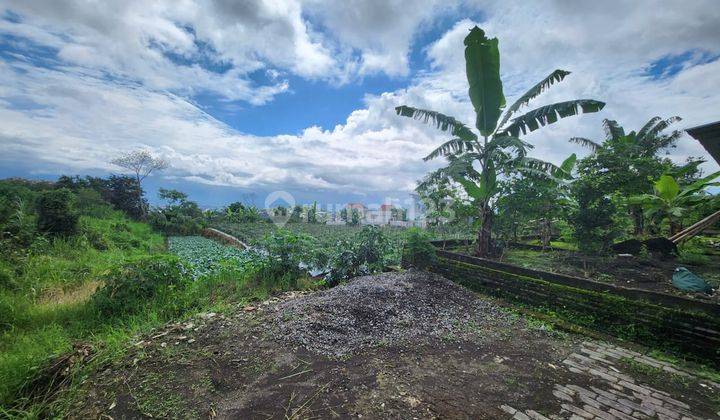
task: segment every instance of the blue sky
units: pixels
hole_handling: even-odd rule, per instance
[[[411,192],[417,180],[443,162],[423,162],[421,157],[447,137],[427,126],[394,116],[393,108],[401,103],[433,109],[472,122],[472,110],[466,96],[462,39],[474,24],[500,39],[502,73],[506,96],[512,100],[555,68],[571,70],[573,75],[531,105],[582,97],[603,100],[608,104],[602,113],[568,119],[528,136],[536,157],[558,162],[571,153],[587,153],[566,140],[574,135],[600,139],[602,118],[615,118],[629,129],[636,129],[654,115],[684,117],[678,129],[720,119],[720,42],[720,13],[712,1],[664,2],[661,11],[653,1],[597,3],[552,1],[539,5],[518,1],[421,1],[411,7],[401,1],[249,0],[241,3],[227,0],[159,1],[106,1],[102,7],[90,7],[81,0],[28,0],[3,2],[0,13],[0,177],[21,176],[51,179],[63,173],[101,176],[121,170],[107,162],[128,150],[145,149],[172,162],[170,168],[147,179],[146,187],[152,201],[159,186],[179,188],[207,207],[238,199],[262,201],[272,191],[289,191],[300,202],[341,203],[347,201],[380,202],[389,198],[402,200]],[[671,153],[678,162],[692,156],[708,157],[698,143],[686,136]],[[718,169],[714,161],[703,165],[706,171]]]

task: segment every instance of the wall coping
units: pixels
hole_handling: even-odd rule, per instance
[[[438,249],[436,253],[442,257],[482,267],[538,279],[557,284],[598,292],[611,294],[626,298],[644,300],[655,304],[688,310],[700,311],[713,316],[720,316],[720,305],[691,299],[659,292],[619,286],[599,282],[584,278],[538,270],[530,269],[510,264]]]

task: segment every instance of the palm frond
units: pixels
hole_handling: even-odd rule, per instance
[[[503,117],[498,127],[503,127],[512,115],[515,112],[523,106],[527,105],[530,101],[538,96],[548,89],[554,84],[563,80],[566,76],[570,74],[571,72],[559,69],[557,69],[548,76],[531,88],[508,108]]]
[[[472,151],[478,149],[478,143],[471,141],[466,141],[462,139],[458,138],[454,138],[444,143],[438,147],[425,157],[424,160],[427,161],[442,156],[447,156],[453,154],[457,154],[462,153],[466,151]]]
[[[658,136],[660,132],[664,131],[666,129],[672,124],[681,120],[680,116],[675,116],[659,122],[651,128],[646,131],[642,136],[638,133],[638,141],[650,140]]]
[[[563,171],[561,168],[555,165],[550,162],[530,157],[525,157],[519,161],[520,164],[519,169],[523,169],[525,170],[530,169],[544,173],[552,175],[554,173],[562,173]]]
[[[656,117],[653,117],[638,131],[637,138],[640,139],[644,138],[645,136],[655,124],[661,120],[662,119],[658,116],[654,116]]]
[[[514,136],[504,135],[493,136],[495,137],[487,144],[487,152],[497,149],[501,149],[510,148],[515,149],[517,155],[522,157],[526,155],[528,149],[535,147],[519,138]]]
[[[596,142],[586,138],[582,137],[573,137],[569,139],[569,142],[578,144],[584,147],[588,148],[593,152],[595,152],[599,150],[602,146]]]
[[[624,129],[614,120],[604,119],[602,125],[606,135],[606,140],[616,140],[621,137],[625,136]]]
[[[434,111],[419,109],[403,105],[395,108],[397,115],[421,120],[425,123],[431,123],[442,131],[450,131],[455,136],[467,141],[477,140],[477,136],[469,128],[459,121],[452,117]]]
[[[582,99],[551,104],[535,109],[519,117],[513,119],[511,124],[502,131],[516,137],[521,133],[526,134],[535,130],[543,126],[557,122],[559,119],[583,113],[588,113],[600,111],[605,105],[605,103],[588,99]]]

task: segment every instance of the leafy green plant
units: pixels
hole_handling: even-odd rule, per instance
[[[213,240],[198,236],[183,236],[181,237],[172,237],[168,238],[168,250],[179,257],[190,265],[194,277],[196,278],[213,274],[219,271],[226,269],[228,265],[241,268],[258,256],[254,252],[243,251],[233,247],[222,245]]]
[[[75,197],[72,192],[66,189],[60,189],[43,192],[38,199],[37,208],[38,217],[37,222],[37,229],[41,232],[59,236],[70,236],[76,233],[79,216],[75,211],[73,207],[75,201]]]
[[[705,189],[712,186],[719,186],[720,182],[713,181],[720,176],[720,170],[683,187],[671,175],[664,175],[654,182],[654,194],[645,194],[629,197],[628,201],[632,204],[639,204],[644,208],[646,216],[650,218],[657,218],[667,221],[670,227],[670,234],[676,234],[680,229],[680,221],[687,210],[692,207],[711,200],[718,199],[706,193]]]
[[[355,236],[352,241],[344,240],[338,242],[328,260],[329,271],[325,279],[328,284],[333,286],[344,280],[363,275],[367,275],[381,271],[387,263],[386,256],[388,252],[389,243],[381,229],[376,226],[364,226]]]
[[[409,267],[411,266],[416,268],[425,269],[431,266],[435,263],[437,258],[434,246],[430,243],[429,236],[427,233],[418,228],[412,228],[407,231],[402,254],[402,267]]]
[[[113,268],[105,277],[105,284],[92,297],[93,304],[103,316],[117,316],[135,314],[162,300],[165,311],[170,312],[180,303],[170,298],[173,290],[182,289],[189,280],[188,271],[177,257],[165,255],[156,255],[140,257],[118,267]]]
[[[259,261],[260,267],[258,271],[259,280],[271,289],[281,288],[290,289],[297,287],[297,280],[301,277],[306,276],[308,269],[315,268],[317,255],[313,252],[314,242],[312,237],[284,229],[280,229],[266,236],[261,242],[261,248],[263,252]]]
[[[556,122],[562,118],[585,113],[601,111],[605,104],[596,100],[584,99],[561,102],[541,107],[510,119],[515,113],[554,84],[561,81],[570,73],[563,70],[556,70],[533,87],[508,108],[503,116],[502,111],[506,104],[499,72],[500,60],[497,38],[488,39],[480,28],[474,26],[464,41],[465,47],[466,72],[469,85],[469,95],[476,114],[475,126],[483,140],[467,126],[452,117],[436,112],[402,105],[396,108],[397,114],[433,123],[440,130],[449,132],[455,137],[444,143],[428,155],[425,160],[443,156],[448,159],[449,165],[434,172],[430,178],[450,178],[461,184],[478,209],[480,223],[476,253],[481,256],[489,255],[491,248],[491,235],[495,198],[501,192],[498,186],[498,174],[509,175],[523,170],[561,173],[561,169],[549,163],[527,157],[527,152],[532,146],[519,138],[519,136]]]

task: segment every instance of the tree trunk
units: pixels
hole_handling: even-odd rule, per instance
[[[550,222],[548,218],[542,218],[541,227],[542,249],[546,249],[549,247],[550,243],[551,231]]]
[[[492,212],[488,204],[485,204],[480,207],[480,214],[481,226],[478,233],[476,255],[479,257],[487,257],[490,253],[492,218]]]
[[[634,235],[637,236],[643,235],[645,230],[644,225],[644,215],[641,207],[635,206],[631,208],[631,215],[633,219],[634,225]]]
[[[670,236],[672,236],[679,232],[681,229],[681,225],[677,222],[670,220],[669,225],[670,223]]]

